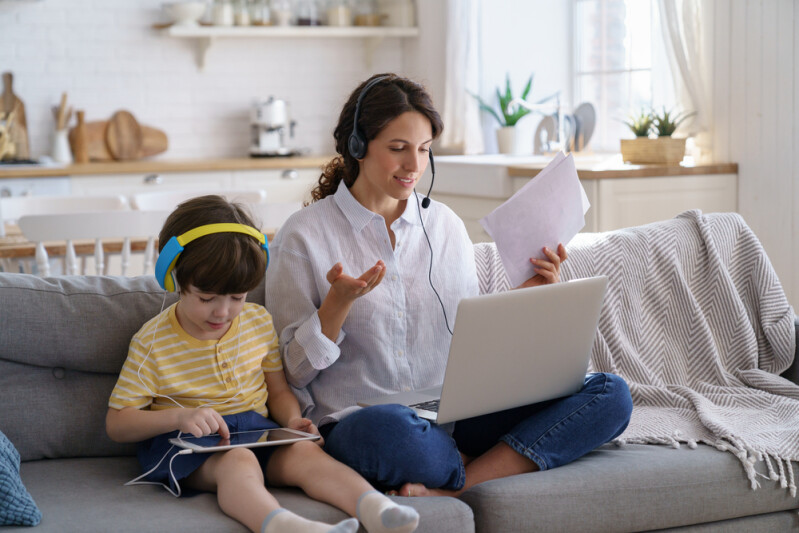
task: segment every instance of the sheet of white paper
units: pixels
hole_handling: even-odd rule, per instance
[[[573,157],[561,152],[540,172],[504,203],[480,221],[487,232],[496,242],[499,254],[513,287],[518,286],[535,275],[530,258],[544,259],[543,246],[556,251],[558,243],[567,244],[585,225],[585,214],[590,206],[586,193],[579,181]]]

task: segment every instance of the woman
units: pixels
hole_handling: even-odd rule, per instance
[[[381,487],[397,489],[404,496],[457,494],[481,481],[564,465],[619,435],[627,425],[632,406],[628,388],[621,378],[608,374],[589,374],[581,391],[568,397],[465,420],[445,429],[419,418],[407,406],[387,405],[359,408],[356,401],[399,391],[421,389],[442,383],[458,300],[479,294],[473,247],[461,220],[446,206],[434,201],[425,209],[414,188],[432,156],[429,145],[442,132],[441,120],[424,88],[408,79],[386,74],[374,76],[356,88],[343,108],[334,134],[338,156],[327,165],[312,196],[314,201],[286,221],[271,246],[273,261],[266,285],[266,307],[273,309],[288,380],[297,389],[304,415],[316,423],[326,441],[326,451]],[[556,251],[545,249],[547,260],[532,260],[536,274],[523,287],[559,282],[560,263],[568,257],[562,243]]]

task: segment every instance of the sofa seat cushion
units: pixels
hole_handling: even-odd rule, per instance
[[[481,483],[460,496],[474,511],[477,532],[496,531],[575,531],[586,532],[613,531],[641,531],[682,526],[799,508],[799,499],[791,497],[788,491],[769,479],[760,478],[761,488],[752,490],[740,461],[733,454],[700,444],[696,449],[649,445],[626,445],[620,448],[610,443],[572,463],[555,469]],[[799,469],[794,465],[794,471],[799,477]]]
[[[42,520],[35,533],[74,531],[113,531],[117,533],[156,531],[178,533],[182,531],[247,532],[245,527],[222,513],[217,504],[215,494],[205,493],[177,499],[158,486],[149,485],[123,486],[126,482],[141,473],[136,459],[131,457],[110,457],[43,460],[24,462],[21,466],[22,479],[42,511]],[[466,504],[454,498],[396,498],[417,509],[421,516],[421,524],[417,532],[466,533],[474,531],[473,514]],[[308,518],[332,523],[347,518],[343,512],[329,505],[310,499],[297,489],[274,489],[273,493],[286,508]],[[29,528],[3,528],[3,533],[15,531],[30,532]]]

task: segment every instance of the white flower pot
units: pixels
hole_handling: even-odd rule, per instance
[[[524,153],[523,146],[521,147],[520,136],[516,127],[514,126],[500,127],[496,132],[498,148],[499,153],[504,154],[520,155]]]

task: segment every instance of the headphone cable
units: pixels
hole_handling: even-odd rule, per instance
[[[432,281],[433,255],[433,251],[431,243],[423,221],[419,199],[416,191],[414,188],[414,195],[416,199],[418,212],[420,221],[430,252],[430,259],[428,273],[428,277],[429,283],[440,304],[445,322],[445,325],[447,330],[452,337],[453,333],[451,328],[450,328],[446,311],[442,300]]]

